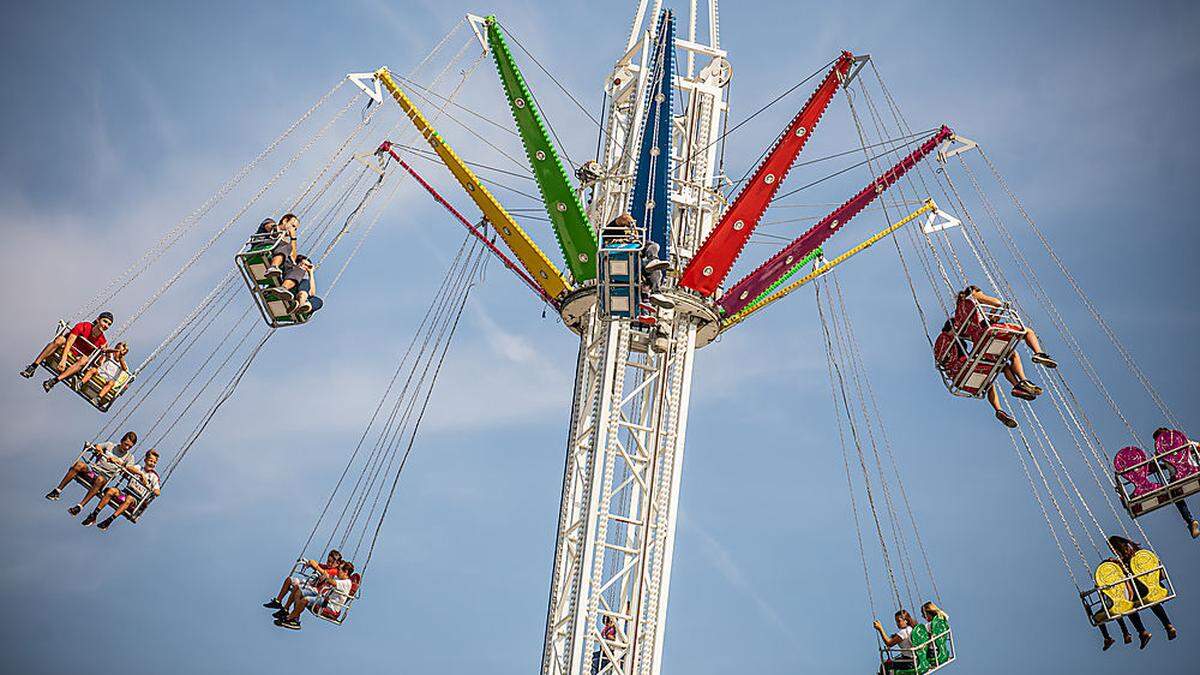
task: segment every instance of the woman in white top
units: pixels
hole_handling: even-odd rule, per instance
[[[889,636],[884,630],[880,622],[876,620],[873,625],[886,647],[894,647],[899,646],[900,656],[886,659],[879,672],[884,674],[896,671],[915,668],[915,656],[911,640],[911,632],[916,623],[906,609],[901,609],[895,613],[895,622],[897,626],[897,632]]]

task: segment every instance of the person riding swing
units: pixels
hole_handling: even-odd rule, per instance
[[[21,376],[27,379],[34,375],[39,364],[47,361],[52,355],[61,350],[58,360],[53,365],[58,374],[43,382],[43,387],[47,392],[58,383],[74,375],[84,368],[89,358],[97,348],[102,349],[108,344],[105,333],[113,324],[113,315],[107,311],[102,311],[93,322],[78,322],[68,333],[58,335],[46,345],[33,362],[20,372]],[[76,359],[70,362],[73,355]]]

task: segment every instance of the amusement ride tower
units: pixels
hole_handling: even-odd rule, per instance
[[[563,302],[563,319],[581,338],[571,416],[542,668],[546,674],[623,673],[660,673],[695,349],[713,340],[721,322],[715,306],[690,294],[666,290],[677,306],[659,313],[658,322],[670,336],[665,352],[648,348],[648,337],[626,321],[608,321],[600,314],[595,285],[581,287]],[[590,223],[607,223],[625,210],[635,189],[639,153],[658,162],[666,189],[649,208],[670,206],[670,261],[674,270],[683,269],[712,228],[725,204],[719,191],[718,138],[726,110],[731,67],[719,45],[717,0],[708,0],[708,39],[697,40],[698,7],[692,0],[686,39],[673,38],[673,17],[640,0],[625,50],[604,83],[609,103],[599,175],[591,186]],[[642,137],[664,127],[670,133],[657,144],[644,142]],[[686,54],[683,70],[674,75],[674,52],[669,43]],[[683,103],[673,115],[674,96]],[[655,152],[666,147],[666,158]]]

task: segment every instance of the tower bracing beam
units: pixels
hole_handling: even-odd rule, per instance
[[[484,185],[479,178],[444,140],[420,110],[398,85],[387,68],[376,70],[376,76],[398,104],[419,132],[466,191],[530,275],[549,297],[557,298],[566,293],[569,287],[562,274]]]
[[[515,62],[499,23],[493,15],[486,18],[487,40],[499,73],[501,82],[558,243],[573,277],[577,283],[594,279],[596,274],[597,237],[584,212],[581,202],[573,189],[530,90]]]
[[[818,266],[808,274],[780,289],[782,282],[778,283],[753,303],[723,322],[723,328],[728,328],[743,321],[752,314],[779,300],[821,276],[924,214],[938,212],[936,204],[928,198],[923,205],[906,216],[876,233],[867,239],[837,257]],[[804,259],[810,261],[819,254],[819,248]]]
[[[659,258],[667,259],[669,252],[669,220],[670,202],[668,189],[671,170],[672,107],[676,66],[675,51],[675,30],[674,13],[664,9],[658,24],[658,32],[653,53],[650,94],[647,98],[638,161],[629,213],[646,229],[649,239],[659,245]]]
[[[773,146],[742,189],[683,273],[680,285],[697,291],[706,296],[713,295],[724,281],[797,158],[809,139],[854,62],[854,55],[844,51],[808,100],[776,140]]]
[[[734,316],[761,295],[763,291],[792,270],[796,262],[821,245],[879,196],[952,134],[948,127],[942,126],[936,133],[854,196],[733,286],[720,298],[719,303],[726,316]]]

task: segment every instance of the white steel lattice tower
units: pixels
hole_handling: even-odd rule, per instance
[[[720,320],[712,303],[680,290],[666,291],[678,304],[674,310],[660,313],[660,323],[670,327],[669,347],[660,354],[649,348],[646,334],[625,321],[609,321],[598,317],[595,286],[577,289],[563,304],[563,319],[581,338],[567,452],[542,668],[547,675],[630,674],[658,675],[661,666],[694,352],[716,337]],[[718,43],[717,0],[707,1],[708,42],[697,41],[698,0],[691,0],[686,37],[674,40],[685,60],[673,86],[682,104],[672,122],[672,159],[668,194],[672,204],[670,242],[672,268],[681,270],[710,231],[724,205],[719,188],[718,150],[731,67]],[[628,207],[651,74],[649,62],[661,0],[647,13],[647,0],[640,0],[626,49],[604,84],[611,105],[605,123],[605,145],[600,159],[602,177],[590,186],[589,219],[594,224],[606,223]],[[616,632],[605,636],[604,622],[611,617]]]

